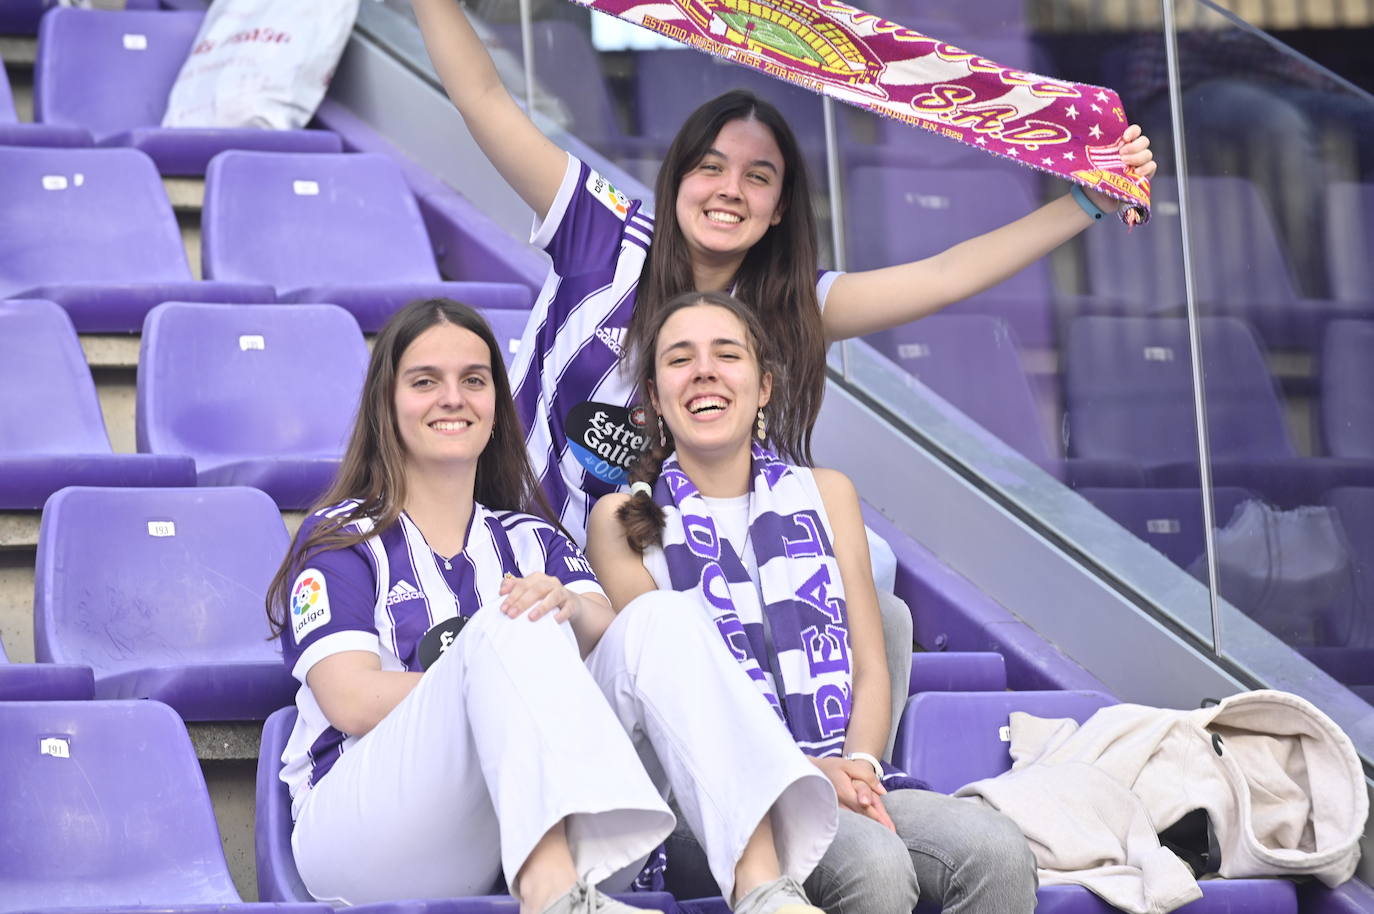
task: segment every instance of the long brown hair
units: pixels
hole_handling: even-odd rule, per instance
[[[760,344],[765,338],[759,313],[731,295],[719,292],[688,292],[676,296],[658,309],[651,322],[646,322],[644,338],[637,340],[627,356],[646,415],[647,445],[629,469],[628,483],[644,482],[652,488],[661,474],[663,463],[675,447],[673,436],[654,407],[650,391],[656,383],[656,349],[662,328],[674,313],[685,308],[705,305],[721,307],[734,315],[744,327],[749,348],[756,358],[760,377],[771,372],[774,379],[772,395],[767,406],[762,407],[765,422],[771,433],[777,416],[777,364]],[[641,554],[650,546],[660,544],[665,521],[662,509],[651,497],[642,491],[632,493],[615,515],[624,528],[627,542],[633,550]]]
[[[781,219],[749,250],[737,274],[733,294],[748,304],[771,333],[759,339],[773,364],[785,368],[785,375],[774,374],[775,425],[770,437],[781,456],[797,463],[812,464],[811,436],[824,393],[826,343],[816,291],[818,256],[810,177],[795,137],[776,107],[745,90],[733,90],[703,104],[686,119],[666,153],[654,190],[660,211],[626,335],[629,348],[643,348],[645,339],[654,335],[661,310],[677,296],[695,286],[688,248],[677,220],[671,215],[684,176],[701,161],[727,122],[752,119],[770,129],[783,156],[783,179],[780,200]]]
[[[396,369],[406,349],[425,331],[439,324],[452,324],[477,334],[487,346],[496,396],[493,434],[479,457],[475,476],[474,501],[495,510],[535,511],[563,531],[531,469],[523,441],[523,426],[517,414],[500,347],[486,321],[471,307],[445,298],[414,301],[395,313],[375,339],[353,429],[337,475],[327,492],[312,506],[312,512],[353,499],[358,504],[313,526],[304,538],[298,534],[267,590],[267,614],[274,638],[284,629],[291,581],[312,555],[329,550],[348,548],[386,530],[398,520],[406,500],[405,453],[395,415]],[[370,532],[345,531],[346,526],[364,518],[372,519]]]

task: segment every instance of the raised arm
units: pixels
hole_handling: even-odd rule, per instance
[[[918,261],[880,269],[845,274],[836,279],[826,300],[823,321],[828,340],[834,341],[887,329],[924,317],[1000,283],[1095,223],[1068,194],[1003,227],[960,243],[940,253]],[[1156,170],[1148,140],[1134,124],[1122,135],[1122,159],[1146,179]],[[1093,190],[1086,193],[1102,211],[1114,212],[1120,203]]]
[[[480,148],[495,168],[542,221],[554,201],[566,170],[567,154],[545,136],[518,105],[501,82],[492,59],[456,0],[411,0],[430,57],[447,92]]]

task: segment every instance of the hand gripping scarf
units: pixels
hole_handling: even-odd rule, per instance
[[[824,95],[923,128],[945,137],[1050,173],[1132,204],[1121,212],[1122,221],[1144,223],[1149,217],[1149,182],[1123,163],[1116,142],[1128,123],[1119,96],[1111,89],[1059,80],[1014,70],[835,0],[573,0],[579,4],[663,34],[691,47],[756,69]]]
[[[721,538],[706,503],[673,454],[666,460],[652,496],[665,512],[663,549],[673,589],[696,597],[711,616],[727,647],[787,726],[801,750],[812,757],[841,756],[850,716],[853,684],[847,610],[839,567],[812,490],[794,469],[757,443],[753,444],[748,543],[757,567],[757,583],[733,544]],[[890,788],[924,785],[889,767],[883,782]],[[741,617],[767,620],[765,624],[741,622]],[[769,653],[767,636],[771,634],[773,652]]]

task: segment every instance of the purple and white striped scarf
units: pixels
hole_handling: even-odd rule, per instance
[[[757,583],[733,545],[720,537],[708,506],[673,454],[666,460],[653,497],[667,515],[662,543],[673,589],[696,596],[711,615],[726,645],[788,727],[801,750],[815,757],[842,755],[853,695],[853,673],[843,586],[835,554],[811,490],[795,470],[761,445],[753,444],[748,543],[757,567]],[[774,682],[763,623],[740,618],[766,619],[781,682]]]

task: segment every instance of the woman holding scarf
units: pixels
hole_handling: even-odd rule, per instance
[[[754,311],[724,293],[686,293],[665,304],[630,357],[648,415],[650,445],[631,470],[631,492],[602,497],[591,516],[587,554],[616,610],[663,599],[662,590],[678,591],[714,623],[727,648],[812,762],[833,783],[841,805],[838,835],[804,885],[807,896],[829,912],[905,912],[923,896],[937,899],[948,914],[1014,914],[1035,909],[1036,875],[1031,849],[1011,821],[990,810],[919,788],[919,783],[879,761],[890,725],[889,686],[878,608],[856,491],[838,471],[789,465],[766,447],[776,371],[760,353],[761,328]],[[667,888],[682,897],[710,890],[693,880],[700,854],[691,835],[679,830],[669,842]],[[816,816],[834,815],[833,809],[816,808]]]

